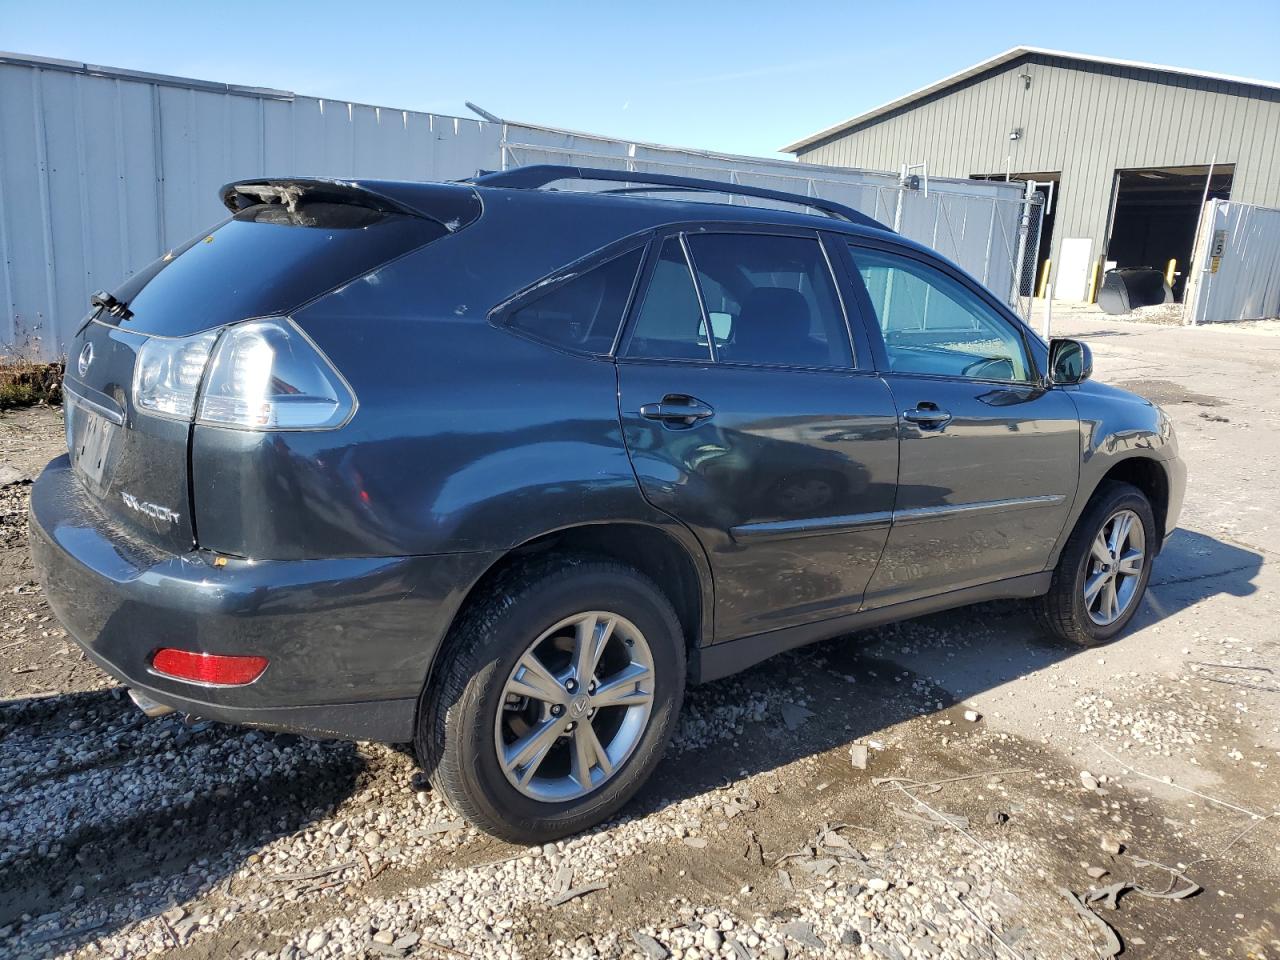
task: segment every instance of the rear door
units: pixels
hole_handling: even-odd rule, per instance
[[[859,242],[846,248],[852,259],[855,290],[881,370],[896,402],[901,442],[899,485],[893,525],[883,557],[866,595],[868,609],[1044,570],[1068,515],[1077,485],[1081,444],[1076,407],[1065,391],[1048,389],[1027,345],[1025,331],[988,294],[960,272],[920,251],[887,242]]]
[[[628,450],[646,499],[692,528],[708,551],[715,579],[717,640],[733,638],[856,612],[885,541],[893,504],[897,465],[896,414],[891,394],[873,370],[865,340],[851,350],[849,328],[823,243],[810,231],[742,230],[735,225],[733,233],[715,227],[668,234],[652,245],[645,283],[619,352],[620,410]]]
[[[285,312],[393,257],[445,235],[444,226],[422,217],[366,206],[355,192],[346,202],[330,195],[323,203],[290,196],[293,205],[259,203],[242,210],[216,228],[154,262],[115,291],[116,309],[95,312],[71,342],[65,385],[67,437],[70,458],[81,482],[123,530],[156,546],[175,551],[190,550],[196,539],[189,490],[189,446],[194,398],[219,329],[230,323]],[[148,343],[173,349],[152,351],[164,357],[140,372],[138,358]],[[149,410],[135,406],[135,381],[156,401]]]

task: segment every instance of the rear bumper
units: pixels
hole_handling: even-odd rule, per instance
[[[156,701],[194,715],[225,722],[332,737],[402,742],[412,738],[417,701],[434,655],[465,593],[495,557],[489,553],[467,553],[417,557],[257,561],[229,558],[219,567],[209,552],[166,553],[130,537],[95,506],[63,457],[50,464],[33,486],[29,521],[32,558],[52,610],[89,657],[107,672]],[[262,655],[271,661],[262,676],[247,686],[219,687],[184,682],[153,673],[149,662],[157,649],[164,646],[213,653]]]

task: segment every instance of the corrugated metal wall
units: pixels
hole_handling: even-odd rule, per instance
[[[1023,212],[1018,185],[931,180],[929,200],[899,188],[894,175],[667,148],[517,124],[501,124],[299,96],[292,93],[137,73],[113,68],[0,54],[0,348],[54,357],[87,310],[92,291],[113,288],[124,278],[226,215],[216,191],[224,182],[257,176],[286,175],[432,180],[455,179],[522,163],[549,162],[659,170],[770,186],[838,199],[891,223],[901,195],[904,234],[934,245],[1003,294],[1012,289],[1014,249]]]
[[[1194,324],[1280,317],[1280,210],[1223,200],[1213,200],[1206,204],[1197,235],[1196,263],[1200,266],[1192,276],[1186,302],[1187,321]]]
[[[1207,164],[1216,156],[1218,164],[1235,163],[1232,200],[1280,207],[1280,142],[1280,92],[1217,80],[1030,54],[802,150],[798,158],[807,162],[894,169],[907,162],[927,162],[930,173],[951,177],[991,174],[1061,172],[1052,257],[1063,237],[1091,237],[1094,257],[1101,255],[1109,218],[1114,176],[1116,169]],[[1009,140],[1011,130],[1022,128],[1020,140]]]

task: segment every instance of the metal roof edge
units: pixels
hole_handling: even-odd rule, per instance
[[[29,55],[0,50],[0,63],[4,63],[104,77],[132,80],[163,85],[253,96],[269,99],[293,100],[297,96],[291,91],[262,87],[223,83],[75,61]]]
[[[781,148],[780,153],[796,153],[816,142],[827,138],[984,72],[1027,55],[1049,56],[1086,63],[1133,68],[1220,81],[1273,90],[1280,90],[1280,82],[1268,81],[1188,68],[1077,53],[1033,46],[1016,46],[1001,53],[888,102],[814,133]]]

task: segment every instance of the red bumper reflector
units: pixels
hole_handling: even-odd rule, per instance
[[[264,671],[268,664],[267,658],[258,656],[243,656],[219,655],[163,648],[153,656],[152,668],[158,673],[179,679],[208,684],[225,685],[242,685],[256,680]]]

